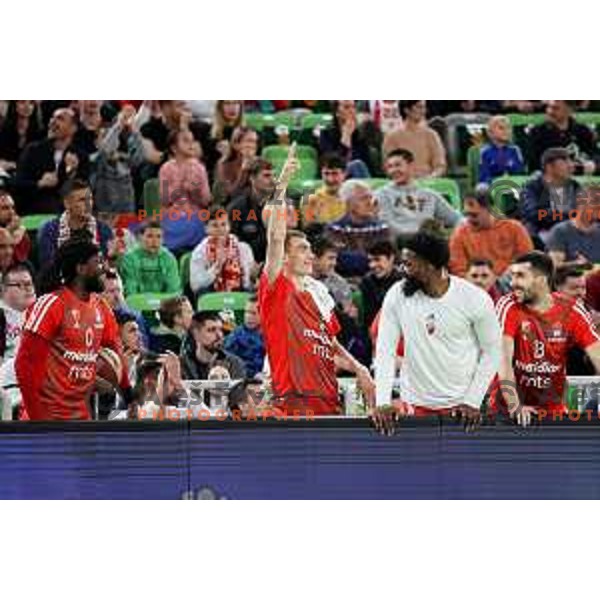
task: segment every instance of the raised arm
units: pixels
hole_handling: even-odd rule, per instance
[[[267,216],[267,248],[265,268],[269,283],[273,283],[282,269],[285,251],[285,240],[287,232],[287,206],[285,201],[288,184],[297,168],[296,151],[296,146],[294,142],[290,147],[286,161],[277,182],[273,201],[266,203],[270,210]]]

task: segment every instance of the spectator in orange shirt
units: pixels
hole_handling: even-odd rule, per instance
[[[518,220],[498,218],[491,213],[489,203],[489,196],[485,193],[467,195],[464,200],[464,212],[466,220],[454,230],[450,239],[450,271],[455,275],[462,277],[466,275],[470,261],[474,259],[487,259],[493,264],[496,277],[502,277],[515,258],[532,250],[533,244],[524,226]]]

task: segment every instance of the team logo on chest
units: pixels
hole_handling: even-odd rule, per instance
[[[436,319],[435,314],[432,313],[427,316],[425,320],[425,324],[426,330],[429,335],[433,335],[435,333],[436,329]]]
[[[550,329],[545,332],[546,338],[549,342],[564,343],[567,339],[566,333],[561,323],[559,322],[555,322]]]
[[[70,312],[71,319],[72,321],[72,325],[73,329],[80,329],[81,323],[81,315],[79,310],[77,309],[71,309]]]

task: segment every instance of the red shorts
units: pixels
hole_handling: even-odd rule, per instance
[[[292,417],[296,415],[309,417],[316,416],[337,416],[343,413],[339,402],[337,398],[333,399],[314,397],[291,397],[279,402],[275,402],[274,405],[279,411],[287,412],[288,417]]]

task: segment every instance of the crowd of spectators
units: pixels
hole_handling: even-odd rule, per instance
[[[495,300],[509,289],[508,265],[518,256],[536,247],[549,253],[558,269],[557,289],[580,298],[598,316],[600,304],[600,200],[591,178],[600,171],[597,131],[579,115],[600,108],[600,101],[237,101],[0,101],[0,393],[18,403],[12,364],[24,311],[41,291],[37,283],[60,246],[76,236],[95,241],[105,258],[104,297],[117,318],[132,380],[136,380],[145,356],[179,355],[178,376],[188,380],[221,377],[254,380],[263,373],[265,352],[254,291],[265,258],[267,238],[263,213],[275,187],[279,166],[264,149],[289,143],[298,132],[291,126],[257,126],[256,114],[289,114],[299,123],[309,113],[330,115],[301,138],[300,162],[314,160],[316,180],[290,187],[286,218],[290,227],[304,229],[312,242],[315,277],[323,282],[334,298],[342,329],[340,340],[357,359],[370,367],[373,349],[370,335],[387,290],[403,276],[396,256],[405,236],[430,227],[450,239],[451,272],[487,290]],[[449,172],[449,148],[443,118],[453,113],[482,114],[488,119],[483,138],[476,141],[478,175],[470,182],[464,172]],[[492,193],[495,179],[523,175],[523,186],[507,217],[499,213]],[[236,315],[222,307],[206,309],[202,301],[210,294],[246,293]],[[516,142],[509,115],[544,115]],[[440,191],[434,181],[449,178],[460,185],[460,203]],[[159,295],[156,310],[136,309],[138,295]],[[586,369],[575,361],[574,375]]]

